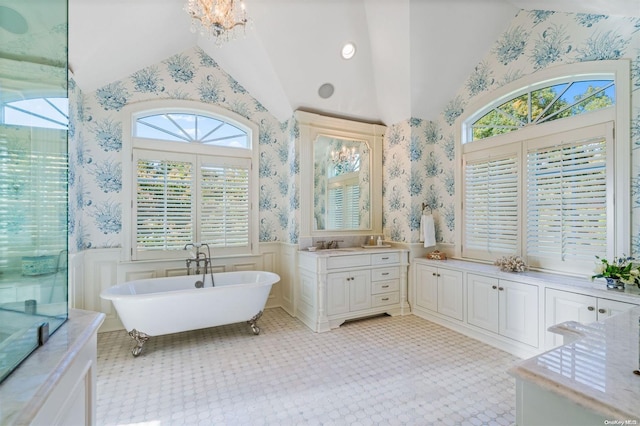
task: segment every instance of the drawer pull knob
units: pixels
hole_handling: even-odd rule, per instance
[[[385,298],[380,299],[383,301],[387,301],[390,299],[387,297]]]
[[[434,273],[432,273],[433,276],[437,276],[436,275],[435,271]]]
[[[601,307],[598,311],[598,312],[603,314],[606,313],[606,310],[602,308]]]
[[[503,291],[505,289],[502,287],[498,287],[499,292],[500,291]]]
[[[389,260],[389,257],[382,257],[382,260]]]
[[[593,311],[596,309],[592,306],[588,306],[587,310],[588,309],[589,311]]]
[[[388,285],[383,285],[382,288],[387,288],[390,286]]]
[[[437,276],[440,277],[442,275],[438,273]]]
[[[389,272],[385,272],[380,275],[384,275],[383,276],[389,275]]]
[[[497,289],[497,287],[498,286],[494,285],[493,284],[492,289],[496,290],[494,289]]]

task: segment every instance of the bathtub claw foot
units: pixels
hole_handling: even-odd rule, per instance
[[[260,329],[257,325],[257,323],[258,319],[262,316],[263,312],[264,311],[261,311],[253,317],[248,321],[247,322],[250,326],[254,335],[258,335],[260,333]]]
[[[137,331],[135,328],[128,333],[130,337],[136,341],[136,346],[132,350],[132,354],[135,358],[141,354],[145,342],[149,340],[150,336],[145,333]]]

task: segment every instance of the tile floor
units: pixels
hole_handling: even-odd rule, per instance
[[[412,315],[401,317],[377,317],[348,323],[330,332],[317,334],[279,308],[267,310],[259,322],[262,332],[256,337],[244,323],[151,338],[141,355],[135,359],[130,352],[133,342],[124,331],[98,334],[97,425],[435,425],[510,425],[515,423],[515,383],[505,370],[519,359],[484,344]]]

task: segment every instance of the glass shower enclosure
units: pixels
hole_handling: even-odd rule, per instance
[[[0,381],[4,380],[13,370],[66,321],[68,316],[67,245],[68,161],[67,38],[67,0],[0,0]]]

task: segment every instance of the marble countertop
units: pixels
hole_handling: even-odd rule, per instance
[[[543,285],[546,287],[552,287],[564,290],[571,291],[573,286],[577,292],[584,294],[589,294],[597,297],[610,298],[617,300],[635,304],[640,304],[640,288],[635,285],[627,285],[624,291],[610,290],[606,288],[606,281],[603,279],[598,279],[592,280],[588,277],[580,277],[536,271],[514,272],[506,272],[500,271],[498,267],[492,264],[487,264],[455,259],[439,260],[434,260],[423,258],[416,258],[414,261],[445,268],[448,266],[469,272],[492,276],[501,279],[509,280],[537,285]]]
[[[558,325],[553,331],[569,335],[572,342],[522,362],[510,369],[509,373],[518,378],[523,379],[563,396],[608,418],[631,420],[640,420],[640,376],[633,372],[640,369],[640,306],[598,322],[587,325],[571,322]]]
[[[70,309],[67,321],[52,334],[46,344],[37,349],[15,370],[0,384],[0,424],[28,424],[45,402],[47,397],[55,387],[72,360],[97,331],[106,316],[102,313],[74,309]]]
[[[400,248],[395,248],[390,245],[385,245],[383,246],[372,246],[350,247],[331,249],[321,249],[313,251],[306,249],[300,250],[300,253],[303,253],[318,256],[352,255],[361,254],[368,254],[390,252],[407,251]]]

